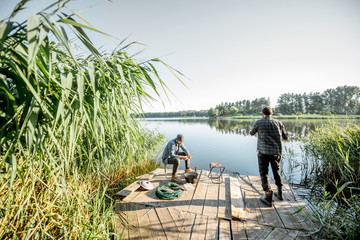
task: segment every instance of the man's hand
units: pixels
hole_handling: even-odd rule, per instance
[[[189,159],[188,156],[179,156],[178,158],[182,160],[188,160]]]

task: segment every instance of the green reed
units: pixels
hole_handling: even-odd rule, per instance
[[[142,104],[152,99],[148,91],[159,94],[158,90],[165,90],[166,86],[159,76],[155,64],[161,64],[173,72],[171,68],[158,59],[139,62],[126,52],[132,44],[125,46],[120,45],[111,53],[101,53],[92,43],[88,35],[90,31],[107,36],[90,24],[79,14],[63,7],[71,1],[58,0],[38,14],[29,16],[27,21],[19,23],[12,20],[27,1],[21,1],[8,20],[0,21],[0,239],[80,239],[89,238],[108,239],[116,236],[114,221],[114,210],[109,205],[112,200],[112,195],[137,175],[153,170],[156,166],[155,154],[164,137],[141,128],[139,122],[132,117],[142,112]],[[74,44],[81,45],[86,56],[75,54]]]
[[[316,215],[321,223],[319,233],[324,237],[331,239],[358,239],[360,232],[359,228],[360,224],[360,151],[359,147],[360,137],[360,126],[358,123],[349,121],[344,124],[331,122],[313,131],[310,136],[306,139],[304,148],[308,157],[311,159],[310,163],[316,182],[312,182],[314,187],[318,185],[323,186],[320,195],[318,194],[313,200],[317,210]]]
[[[360,126],[358,123],[349,121],[344,124],[334,122],[330,122],[325,126],[319,127],[306,139],[306,143],[304,148],[308,156],[312,157],[313,163],[319,175],[324,176],[327,178],[335,178],[339,185],[349,181],[355,186],[360,187]]]

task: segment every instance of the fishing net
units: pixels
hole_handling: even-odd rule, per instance
[[[156,189],[156,196],[164,200],[172,200],[177,198],[183,194],[183,189],[180,188],[180,184],[179,186],[178,184],[173,182],[169,182],[161,186]]]

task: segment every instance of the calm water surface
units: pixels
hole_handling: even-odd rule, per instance
[[[258,175],[258,168],[256,148],[257,141],[257,137],[250,136],[249,133],[254,124],[254,120],[220,120],[198,119],[147,119],[141,121],[147,128],[164,134],[168,140],[175,138],[178,133],[182,133],[185,137],[184,144],[188,149],[192,155],[191,164],[191,168],[204,169],[209,169],[209,163],[214,162],[219,162],[228,170],[242,174],[254,175]],[[304,157],[301,150],[301,143],[300,139],[304,138],[309,132],[309,130],[319,126],[328,120],[309,120],[305,121],[283,120],[282,121],[290,137],[290,141],[283,143],[284,154],[282,164],[282,169],[290,182],[299,183],[301,177],[301,165]],[[184,169],[184,163],[181,163],[180,169]],[[271,170],[269,175],[272,176]]]

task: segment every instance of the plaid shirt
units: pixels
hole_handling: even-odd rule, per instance
[[[271,116],[266,116],[260,120],[256,121],[254,126],[250,133],[252,135],[258,134],[257,149],[260,153],[268,155],[282,155],[282,144],[281,140],[288,140],[288,135],[283,124],[279,121],[270,117]]]

